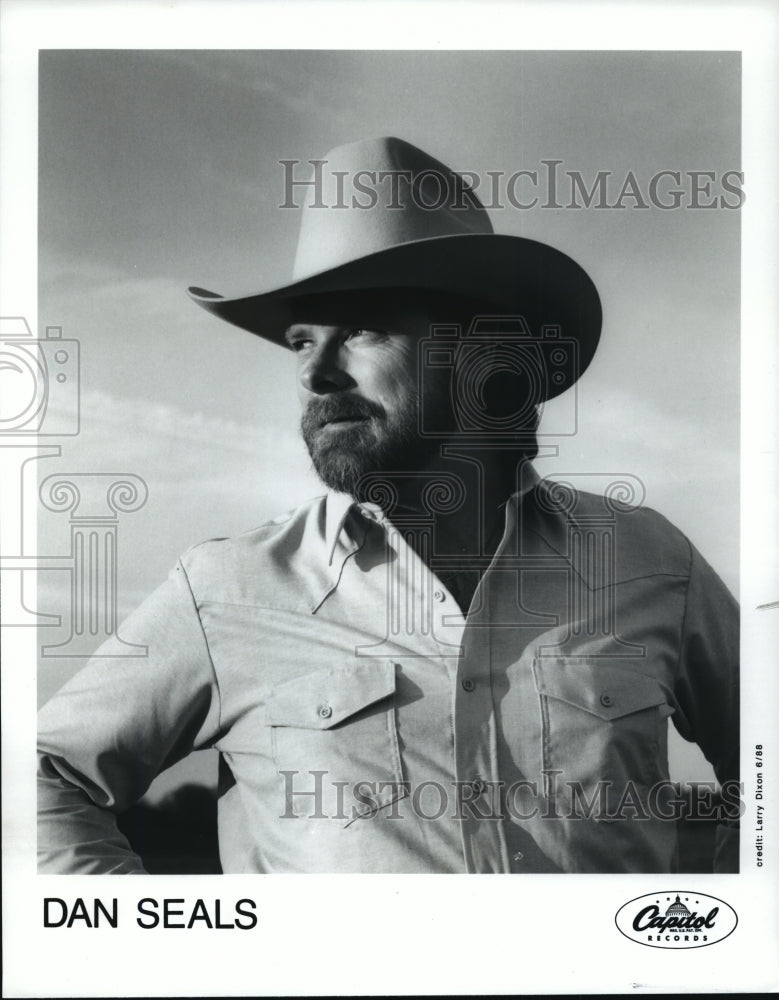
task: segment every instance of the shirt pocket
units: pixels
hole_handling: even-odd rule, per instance
[[[276,768],[285,781],[288,814],[318,818],[340,819],[347,826],[356,819],[370,817],[405,795],[396,721],[396,667],[393,661],[368,660],[358,663],[348,663],[302,676],[276,686],[267,698],[266,723],[271,729],[272,751]]]
[[[637,672],[634,661],[595,657],[536,657],[533,668],[536,689],[540,703],[542,746],[542,765],[545,770],[558,771],[557,784],[569,792],[568,782],[577,783],[592,794],[598,782],[603,782],[608,802],[618,801],[632,787],[646,787],[667,778],[667,719],[672,711],[663,686],[656,678]]]

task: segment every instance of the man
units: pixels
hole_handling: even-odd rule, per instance
[[[737,744],[737,615],[732,597],[688,541],[657,513],[538,480],[531,464],[540,404],[570,387],[591,361],[600,333],[601,307],[592,281],[572,259],[542,243],[494,234],[485,209],[460,177],[420,150],[395,138],[340,146],[325,158],[331,178],[397,181],[389,199],[345,201],[343,210],[323,211],[315,184],[303,217],[293,283],[259,295],[231,299],[191,288],[192,298],[216,315],[295,351],[304,440],[328,494],[238,539],[209,541],[186,552],[169,579],[124,625],[123,637],[148,647],[148,657],[94,661],[42,709],[40,724],[41,868],[48,871],[143,873],[143,864],[117,832],[114,815],[141,797],[155,775],[196,748],[219,750],[219,850],[225,872],[642,872],[675,870],[678,791],[667,778],[667,719],[714,764],[730,813],[720,817],[718,868],[736,869]]]

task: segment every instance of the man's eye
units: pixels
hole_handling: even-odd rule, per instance
[[[312,343],[312,342],[309,338],[300,338],[289,339],[289,345],[294,352],[299,352]]]
[[[376,329],[370,328],[355,328],[350,330],[347,339],[362,338],[373,338],[380,337],[382,332]]]

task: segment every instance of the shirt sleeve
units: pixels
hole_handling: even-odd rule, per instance
[[[121,627],[122,640],[146,647],[146,656],[126,656],[126,647],[111,639],[39,712],[39,817],[38,840],[39,871],[50,873],[102,873],[145,874],[142,863],[117,828],[115,814],[133,805],[145,792],[156,775],[192,751],[213,745],[219,726],[219,692],[206,641],[185,571],[180,562],[167,580]]]
[[[735,785],[739,779],[739,676],[740,622],[738,605],[718,576],[692,545],[691,564],[683,626],[676,692],[682,714],[674,719],[681,736],[697,743],[712,766],[721,787],[726,785],[732,802]],[[719,816],[714,869],[719,872],[737,872],[739,863],[738,817]]]

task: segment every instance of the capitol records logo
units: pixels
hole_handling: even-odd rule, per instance
[[[728,904],[717,898],[697,892],[673,892],[652,893],[638,897],[624,904],[617,912],[615,919],[617,927],[623,935],[636,942],[651,947],[671,949],[686,949],[702,947],[717,943],[730,935],[739,921],[735,910]]]

